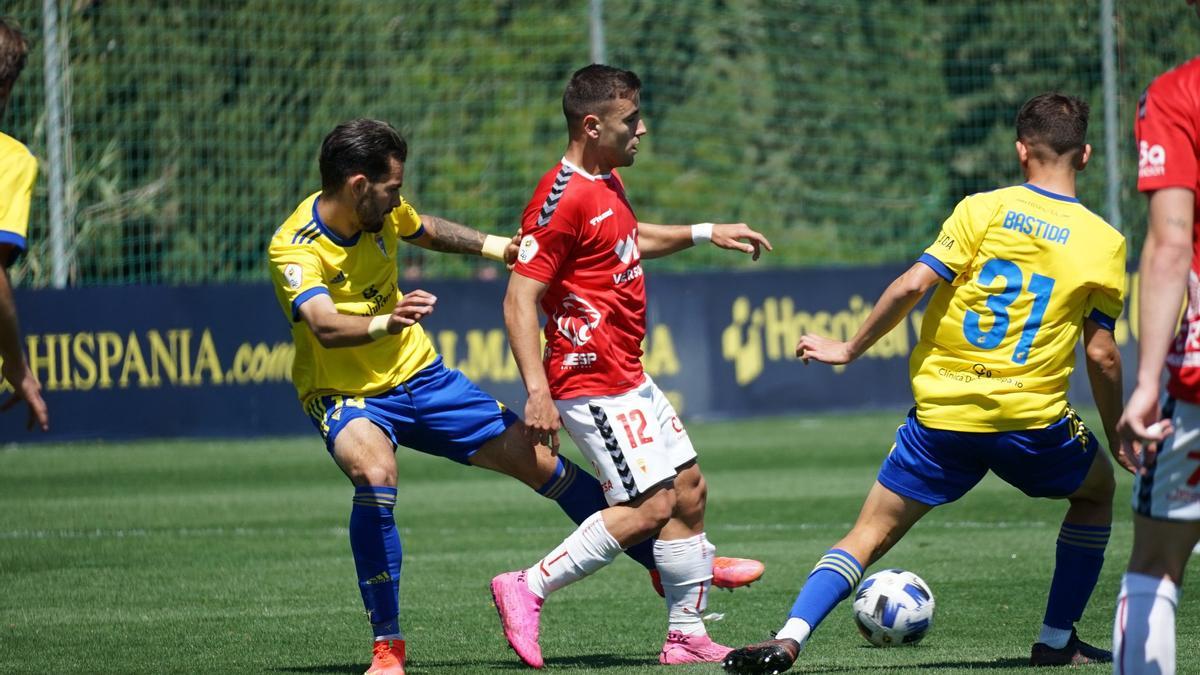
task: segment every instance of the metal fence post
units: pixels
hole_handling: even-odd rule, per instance
[[[1120,146],[1118,128],[1119,122],[1115,56],[1116,50],[1114,12],[1114,0],[1102,0],[1100,4],[1101,49],[1102,53],[1104,121],[1105,129],[1105,162],[1107,190],[1108,221],[1119,231],[1123,231],[1120,204]]]
[[[590,27],[591,59],[592,63],[603,64],[607,62],[603,17],[603,0],[590,0]]]
[[[67,284],[70,265],[67,242],[68,232],[66,201],[65,156],[63,140],[65,136],[63,105],[63,82],[62,43],[59,37],[58,0],[43,0],[44,75],[47,116],[46,136],[49,165],[48,170],[49,234],[51,254],[52,287],[64,288]]]

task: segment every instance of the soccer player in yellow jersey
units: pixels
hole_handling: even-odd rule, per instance
[[[13,394],[0,408],[7,410],[23,399],[29,407],[28,427],[39,426],[43,431],[48,430],[48,414],[36,376],[29,368],[22,349],[20,329],[8,269],[25,249],[31,198],[38,168],[36,159],[23,144],[0,131],[0,358],[3,377],[13,387]],[[25,64],[29,46],[17,26],[9,20],[0,19],[0,115],[4,111],[14,84]]]
[[[423,290],[399,291],[396,249],[401,241],[437,251],[476,254],[511,263],[518,251],[513,240],[483,233],[436,216],[420,215],[400,196],[408,147],[398,132],[385,122],[359,119],[338,126],[324,140],[320,154],[322,190],[304,199],[273,236],[268,250],[272,279],[280,306],[291,323],[296,350],[292,376],[304,408],[323,437],[331,456],[355,486],[349,533],[361,593],[376,639],[370,675],[403,674],[404,643],[399,624],[398,586],[402,555],[392,511],[397,497],[394,449],[399,445],[515,477],[557,503],[577,524],[608,505],[598,479],[543,446],[534,446],[519,418],[457,371],[446,368],[419,322],[433,311],[438,299]],[[719,558],[714,583],[724,587],[737,587],[756,580],[735,574],[745,560]],[[655,574],[653,539],[625,552]]]
[[[901,322],[931,287],[937,288],[925,312],[919,341],[909,363],[916,405],[904,422],[851,531],[822,557],[805,583],[776,639],[735,650],[724,662],[727,672],[776,673],[789,669],[817,625],[857,586],[865,568],[883,556],[918,520],[936,506],[957,500],[991,471],[1029,496],[1066,499],[1069,504],[1058,538],[1055,567],[1041,633],[1031,652],[1030,665],[1059,665],[1111,661],[1111,653],[1080,641],[1074,630],[1098,579],[1110,530],[1114,479],[1110,461],[1067,402],[1068,378],[1073,369],[1075,345],[1083,335],[1090,383],[1111,451],[1118,453],[1116,426],[1122,410],[1120,357],[1112,334],[1124,296],[1125,244],[1122,235],[1080,204],[1076,197],[1076,173],[1087,164],[1092,149],[1085,141],[1089,106],[1075,97],[1045,93],[1026,102],[1016,117],[1016,153],[1028,182],[963,198],[919,261],[888,287],[859,331],[847,343],[805,334],[795,350],[803,362],[850,363]]]

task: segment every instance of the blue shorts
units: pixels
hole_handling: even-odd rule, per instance
[[[957,501],[990,471],[1031,497],[1067,497],[1078,489],[1090,469],[1099,444],[1074,411],[1069,409],[1063,419],[1044,429],[1007,432],[966,432],[932,429],[919,424],[914,408],[896,434],[895,445],[879,471],[878,481],[893,492],[931,506]]]
[[[317,397],[306,406],[310,419],[321,433],[331,455],[338,434],[352,420],[365,417],[382,430],[394,445],[402,445],[427,454],[443,457],[465,464],[482,445],[501,434],[518,420],[517,416],[481,389],[459,371],[446,368],[440,355],[434,362],[401,385],[379,395],[370,397],[355,397],[336,395]]]

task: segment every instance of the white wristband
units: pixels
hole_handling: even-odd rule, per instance
[[[373,340],[377,340],[389,334],[388,328],[389,318],[391,318],[387,315],[373,317],[369,323],[367,332],[369,337]]]
[[[711,241],[714,223],[700,223],[691,225],[691,233],[693,244],[697,245],[703,242]]]
[[[482,246],[481,255],[486,258],[500,262],[504,262],[506,250],[510,240],[506,238],[490,234],[486,235]]]

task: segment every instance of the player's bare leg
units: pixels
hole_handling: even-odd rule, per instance
[[[726,671],[733,673],[778,673],[786,671],[792,666],[812,632],[837,604],[850,595],[865,569],[878,560],[900,540],[912,526],[934,507],[898,494],[876,481],[865,500],[855,525],[817,564],[794,603],[787,622],[774,639],[733,650],[723,663]]]
[[[393,446],[390,439],[376,426],[364,417],[350,421],[336,436],[333,451],[334,460],[356,487],[350,521],[350,540],[363,601],[375,635],[372,664],[366,672],[370,675],[404,675],[405,645],[399,625],[398,585],[402,558],[401,546],[392,511],[395,503],[397,473]]]
[[[1030,665],[1070,665],[1111,661],[1113,653],[1087,644],[1078,638],[1074,625],[1079,620],[1098,579],[1111,527],[1115,481],[1111,462],[1105,452],[1097,451],[1086,476],[1076,491],[1067,497],[1069,505],[1058,536],[1055,571],[1052,579],[1045,617],[1038,640],[1031,649]]]
[[[846,551],[856,558],[865,568],[877,561],[897,543],[909,530],[917,522],[934,507],[898,494],[876,481],[869,492],[854,526],[834,547]]]
[[[531,444],[523,422],[516,422],[508,427],[504,432],[485,443],[469,460],[472,465],[501,473],[517,479],[531,488],[537,490],[554,476],[560,460],[547,446]]]
[[[1175,615],[1184,572],[1193,547],[1200,541],[1200,522],[1167,521],[1135,514],[1133,552],[1121,584],[1113,630],[1114,671],[1115,675],[1171,674],[1175,672],[1176,644]]]

